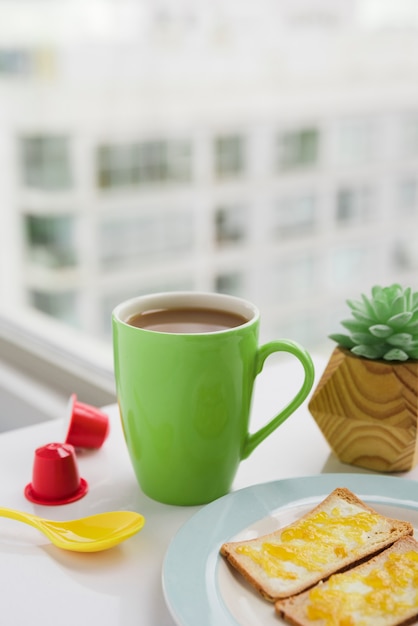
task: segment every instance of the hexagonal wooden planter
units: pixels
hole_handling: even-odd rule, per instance
[[[323,374],[312,396],[308,406],[311,413],[333,451],[342,462],[381,472],[400,472],[409,470],[418,463],[417,423],[418,419],[418,361],[394,362],[375,361],[355,356],[351,352],[337,347],[332,354]]]

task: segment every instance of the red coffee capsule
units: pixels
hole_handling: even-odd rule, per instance
[[[74,447],[66,443],[50,443],[35,450],[32,478],[32,482],[26,486],[24,493],[29,500],[37,504],[48,505],[58,505],[70,503],[81,498],[87,493],[88,487],[87,483],[79,474]]]
[[[109,433],[109,419],[107,414],[95,407],[78,401],[76,394],[72,394],[70,398],[68,407],[69,421],[69,425],[65,441],[77,448],[100,448],[106,439]]]

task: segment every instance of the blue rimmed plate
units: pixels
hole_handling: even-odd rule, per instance
[[[163,586],[166,602],[175,622],[180,626],[275,626],[284,622],[274,613],[274,606],[262,598],[237,574],[230,568],[219,554],[220,544],[232,540],[247,539],[268,533],[295,520],[319,502],[336,487],[346,487],[371,506],[385,515],[412,522],[418,537],[418,484],[414,481],[392,476],[353,474],[324,474],[315,476],[287,479],[256,485],[229,494],[207,505],[192,517],[178,532],[169,546],[163,565]]]

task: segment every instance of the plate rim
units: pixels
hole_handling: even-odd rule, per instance
[[[178,626],[194,626],[198,623],[202,626],[241,626],[231,614],[217,590],[216,572],[220,562],[219,547],[247,527],[274,511],[307,498],[323,498],[337,487],[346,487],[354,492],[360,498],[371,503],[389,504],[418,511],[418,486],[415,480],[396,475],[379,475],[359,473],[330,473],[278,479],[251,485],[229,493],[206,505],[190,517],[174,535],[164,556],[162,571],[162,587],[166,604],[173,619]],[[212,529],[207,541],[201,541],[207,527]],[[190,567],[190,559],[195,567]],[[240,509],[240,504],[246,506]]]

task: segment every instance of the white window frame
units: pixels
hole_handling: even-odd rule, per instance
[[[75,393],[80,401],[100,407],[116,402],[111,343],[100,342],[60,323],[56,320],[33,310],[21,310],[12,312],[3,310],[0,315],[0,393],[3,398],[9,396],[24,405],[25,415],[23,421],[7,414],[7,406],[1,406],[5,416],[0,416],[0,430],[27,425],[35,421],[67,417],[67,407],[70,396]]]

